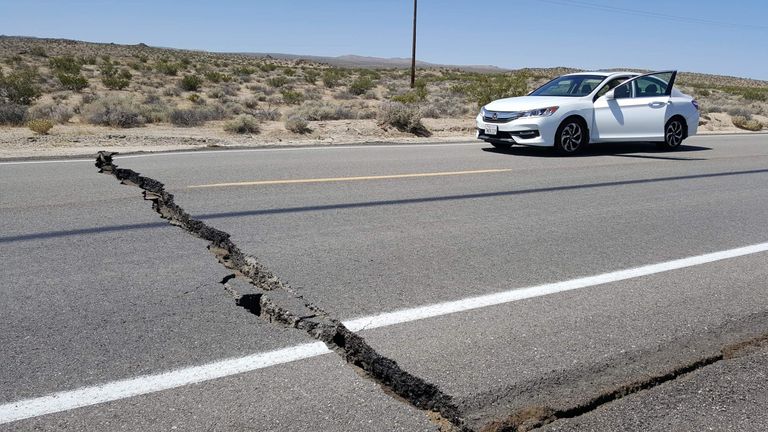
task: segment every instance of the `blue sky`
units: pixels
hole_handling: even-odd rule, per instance
[[[630,67],[648,69],[674,69],[768,79],[768,3],[763,0],[724,1],[704,0],[663,1],[553,0],[502,0],[490,2],[447,0],[419,0],[418,56],[419,60],[449,64],[490,64],[509,68],[563,66],[586,68]],[[335,55],[353,54],[383,57],[409,57],[413,0],[293,0],[289,1],[235,0],[204,1],[138,0],[107,1],[84,0],[0,0],[0,34],[67,38],[100,42],[143,43],[156,46],[235,52],[276,52],[311,55]]]

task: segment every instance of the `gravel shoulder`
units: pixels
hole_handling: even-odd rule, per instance
[[[473,131],[474,123],[472,118],[452,119],[423,119],[424,124],[433,134],[428,137],[419,137],[391,128],[383,128],[374,120],[343,120],[310,122],[311,133],[297,134],[286,131],[282,122],[264,122],[261,133],[254,135],[233,135],[222,131],[222,122],[209,122],[206,126],[190,128],[178,127],[166,124],[154,124],[139,128],[119,129],[79,124],[56,125],[48,135],[37,135],[28,129],[20,127],[0,127],[0,159],[10,159],[91,156],[100,149],[124,153],[177,151],[222,148],[286,146],[318,146],[377,142],[410,143],[467,141],[474,139]],[[706,125],[699,128],[699,134],[737,133],[742,134],[754,133],[738,129],[722,121],[714,125]]]

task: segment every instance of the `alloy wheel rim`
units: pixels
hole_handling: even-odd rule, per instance
[[[564,150],[568,152],[573,152],[579,149],[582,141],[582,130],[580,126],[576,123],[569,123],[563,130],[561,137],[561,145]]]
[[[673,121],[668,125],[666,133],[666,138],[667,142],[670,147],[676,147],[681,143],[683,135],[682,125],[677,121]]]

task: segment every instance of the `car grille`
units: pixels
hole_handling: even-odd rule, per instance
[[[483,116],[483,121],[489,123],[506,123],[516,119],[521,116],[521,112],[504,112],[486,111],[487,115]]]

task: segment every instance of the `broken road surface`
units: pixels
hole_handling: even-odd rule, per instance
[[[694,139],[684,152],[656,153],[639,145],[571,159],[552,158],[521,150],[517,155],[482,151],[479,145],[395,148],[390,146],[353,149],[286,151],[128,158],[122,164],[165,183],[186,211],[211,226],[231,234],[232,241],[292,285],[294,292],[339,321],[359,324],[358,333],[377,352],[449,396],[467,428],[478,430],[528,414],[529,426],[556,413],[579,414],[549,425],[569,424],[620,402],[590,403],[634,384],[649,383],[650,389],[632,394],[633,399],[727,362],[720,359],[724,348],[766,334],[765,253],[756,252],[563,291],[450,312],[444,304],[487,296],[756,245],[765,241],[765,149],[753,137]],[[137,199],[137,189],[107,185],[78,168],[53,164],[48,170],[26,165],[0,167],[12,190],[1,202],[8,234],[1,245],[15,263],[31,262],[31,267],[5,275],[16,286],[34,286],[56,301],[41,302],[12,290],[8,326],[16,336],[41,334],[20,304],[37,309],[37,328],[65,336],[55,352],[10,335],[5,400],[11,402],[68,389],[213,361],[252,353],[311,343],[304,333],[263,322],[235,305],[218,282],[229,274],[205,248],[208,244],[162,222]],[[298,415],[327,429],[359,430],[362,419],[388,418],[374,430],[426,430],[437,427],[417,411],[353,373],[344,363],[324,355],[197,384],[5,424],[10,428],[100,424],[109,429],[160,413],[157,402],[185,412],[194,405],[207,407],[200,415],[209,429],[216,424],[237,428],[235,417],[250,418],[247,385],[262,388],[257,399],[273,407],[279,381],[290,395],[312,395],[297,382],[333,387],[326,379],[337,375],[341,389],[321,408],[296,404]],[[368,171],[384,175],[471,172],[475,174],[309,183],[193,188],[188,186],[265,180],[360,177]],[[78,280],[63,262],[69,256],[45,253],[93,243],[94,238],[123,245],[101,256],[81,246],[82,257],[103,267]],[[441,304],[440,314],[417,320],[377,321],[376,314]],[[61,177],[20,202],[22,180],[36,179],[41,171]],[[196,308],[213,308],[205,315],[183,312],[189,300],[165,299],[194,283]],[[42,279],[29,257],[37,253],[59,267],[60,279]],[[265,430],[280,430],[280,420],[299,425],[282,410],[263,411]],[[32,215],[41,208],[60,216],[46,231]],[[192,345],[192,333],[177,330],[181,322],[220,349]],[[77,344],[83,329],[97,329],[100,321],[109,331],[85,334],[87,344]],[[151,331],[153,323],[167,323],[166,334]],[[172,272],[142,256],[156,254],[154,261],[174,266]],[[371,403],[355,403],[347,397],[362,394]],[[40,369],[25,369],[23,360],[40,363]],[[23,370],[38,371],[26,374],[31,385],[20,385]],[[78,307],[97,319],[76,318]],[[695,370],[662,379],[688,365]],[[242,395],[225,404],[221,394]],[[102,286],[119,295],[98,295]],[[70,197],[58,192],[70,182]],[[61,372],[46,375],[46,363]],[[331,422],[323,410],[341,415]],[[119,410],[134,399],[136,408]],[[167,418],[157,424],[183,424]],[[335,403],[348,404],[347,415]],[[119,349],[128,339],[133,349]],[[54,363],[54,352],[66,361]],[[174,246],[159,250],[153,243]]]

